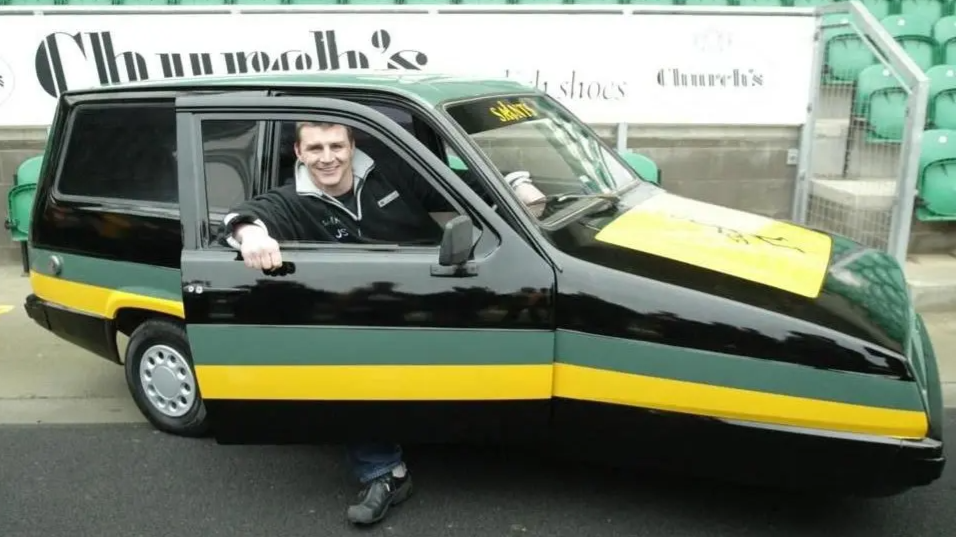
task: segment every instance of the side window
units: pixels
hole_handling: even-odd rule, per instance
[[[230,209],[252,196],[254,182],[259,166],[259,143],[264,122],[253,120],[219,119],[201,121],[201,131],[207,205],[209,213],[210,230],[213,237],[219,233],[223,219]]]
[[[73,113],[71,131],[56,188],[61,195],[104,198],[140,203],[144,202],[178,204],[175,112],[171,103],[157,104],[136,104],[119,105],[81,105]]]
[[[273,131],[279,142],[265,144],[274,162],[278,161],[266,183],[276,186],[254,201],[251,187],[244,190],[241,197],[219,216],[214,213],[213,199],[210,194],[210,218],[220,225],[225,214],[235,212],[261,219],[281,246],[300,249],[309,244],[381,243],[408,246],[436,246],[440,244],[444,223],[458,213],[449,197],[432,182],[427,171],[417,168],[377,133],[366,129],[314,122],[304,117],[301,121],[287,120],[275,121]],[[228,133],[220,142],[246,154],[243,161],[238,152],[221,154],[235,165],[222,164],[230,171],[217,172],[220,178],[232,177],[234,184],[250,181],[255,172],[257,121],[215,121],[207,120],[202,123],[206,159],[207,183],[213,180],[207,133],[217,132]],[[298,140],[301,158],[295,153]],[[219,231],[214,226],[213,237]]]

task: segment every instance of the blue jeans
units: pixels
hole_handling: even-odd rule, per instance
[[[401,464],[403,452],[400,445],[395,444],[368,443],[370,444],[356,444],[347,446],[347,457],[354,473],[361,483],[364,484],[388,473]]]

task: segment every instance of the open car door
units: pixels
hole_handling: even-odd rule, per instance
[[[183,97],[177,100],[179,183],[184,239],[181,263],[186,324],[199,386],[216,439],[222,443],[497,440],[532,437],[544,433],[548,424],[552,383],[554,336],[551,324],[555,278],[554,269],[427,148],[391,119],[368,107],[343,100],[311,97],[224,94]],[[247,267],[236,250],[219,239],[222,212],[211,193],[223,191],[222,182],[238,179],[246,185],[274,184],[267,176],[270,140],[256,140],[280,129],[264,127],[279,121],[308,121],[346,124],[386,148],[450,200],[459,215],[446,225],[446,243],[422,246],[319,243],[280,244],[284,269],[268,274]],[[207,162],[208,147],[215,147],[216,165]],[[226,155],[230,140],[234,142],[235,159]],[[243,196],[261,194],[261,186]]]

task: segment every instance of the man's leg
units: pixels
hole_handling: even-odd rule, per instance
[[[356,476],[363,486],[358,503],[348,507],[348,518],[350,522],[358,524],[369,524],[377,522],[384,518],[390,506],[396,505],[409,497],[412,491],[412,482],[402,460],[402,449],[398,444],[359,444],[347,446],[347,456]]]

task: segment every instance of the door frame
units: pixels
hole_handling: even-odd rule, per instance
[[[282,96],[250,96],[246,93],[238,95],[225,94],[181,97],[176,101],[179,161],[181,213],[183,233],[182,271],[184,287],[189,283],[187,264],[194,260],[237,259],[237,252],[232,248],[216,243],[210,235],[202,144],[201,121],[211,119],[261,120],[265,121],[309,119],[343,123],[365,130],[395,151],[433,187],[438,188],[458,212],[471,217],[475,226],[471,259],[480,267],[485,257],[499,249],[516,247],[534,257],[549,274],[548,281],[553,293],[557,281],[553,263],[538,252],[538,245],[529,242],[516,231],[436,155],[410,133],[385,115],[365,105],[339,99],[316,97]],[[549,417],[550,398],[529,400],[526,406],[535,426],[526,428],[542,432]],[[342,252],[350,249],[369,250],[369,245],[329,244],[309,244],[309,253],[327,249]],[[189,293],[184,293],[184,309],[186,328],[196,320],[197,306]],[[440,251],[438,246],[402,247],[403,251],[416,255],[433,255],[436,262]],[[547,331],[554,337],[554,305],[552,299]],[[285,256],[294,261],[302,253],[283,245]],[[388,251],[393,246],[371,246],[373,250]],[[258,142],[264,147],[270,147],[271,138]],[[553,363],[553,347],[548,345],[548,352]],[[491,414],[502,411],[500,405],[494,405],[499,410],[491,409]],[[257,181],[258,190],[265,181]],[[260,189],[251,194],[260,195]]]

